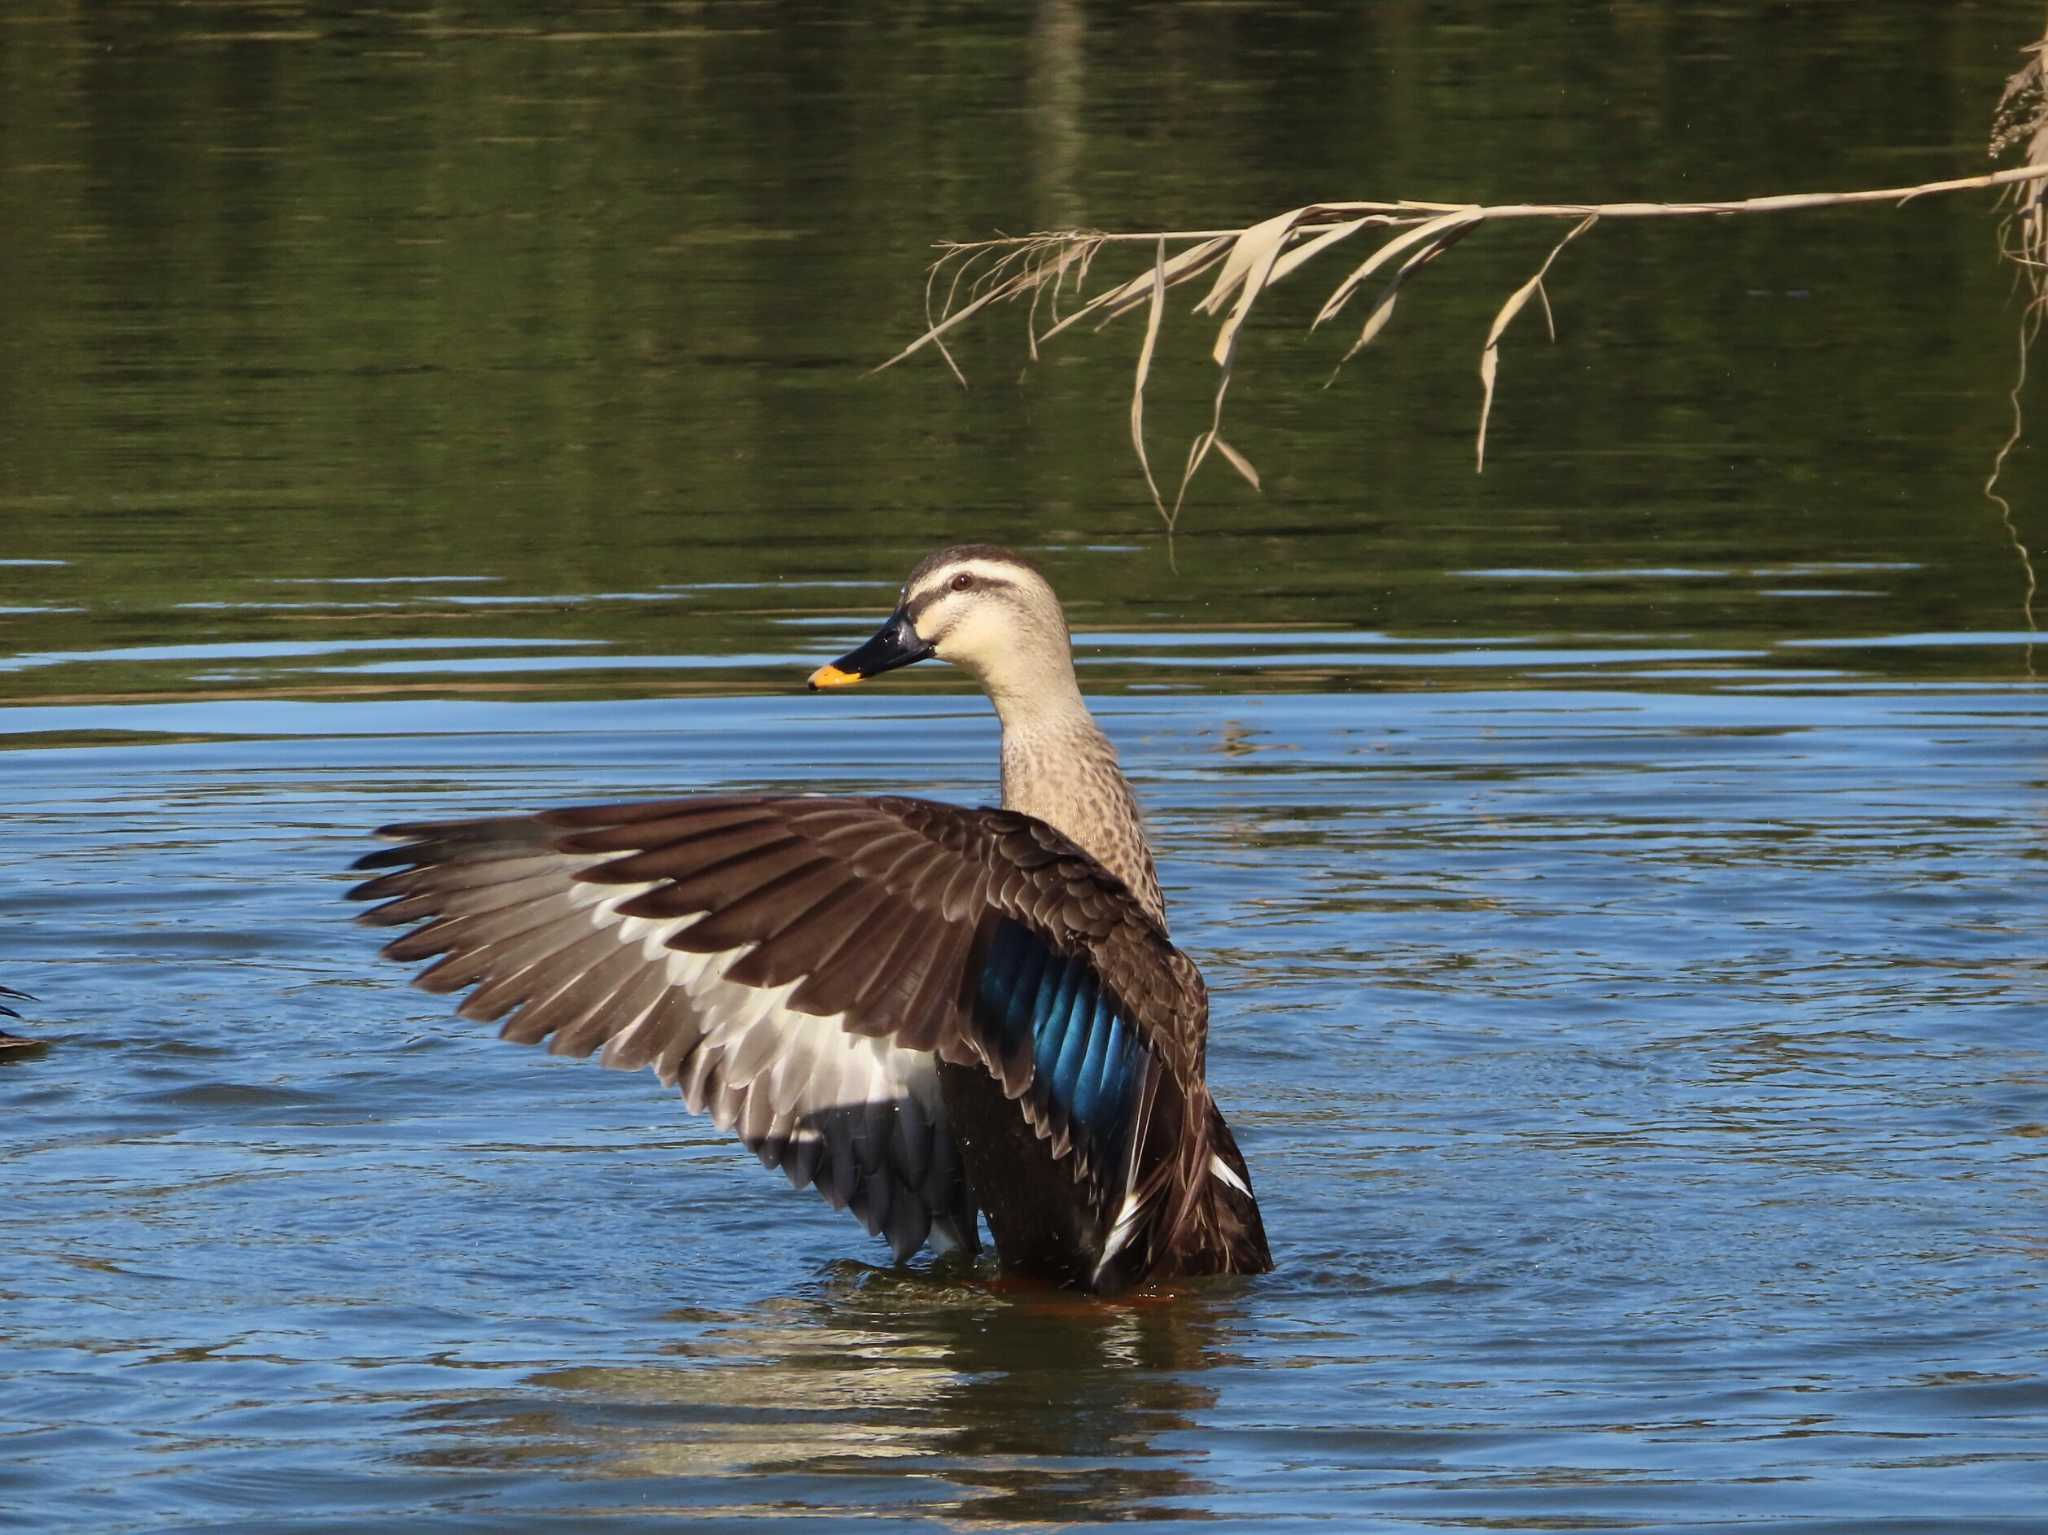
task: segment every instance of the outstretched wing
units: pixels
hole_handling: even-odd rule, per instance
[[[974,1246],[975,1211],[938,1086],[937,1059],[986,1068],[1097,1203],[1122,1197],[1159,1072],[1198,1071],[1205,1006],[1198,975],[1113,877],[1053,829],[1027,816],[906,799],[706,798],[547,812],[536,816],[389,828],[402,845],[370,855],[358,867],[387,870],[351,893],[380,903],[362,920],[414,929],[386,946],[391,959],[436,961],[415,982],[433,992],[472,990],[459,1012],[482,1021],[504,1018],[504,1036],[624,1067],[649,1066],[798,1185],[812,1184],[906,1254],[935,1232],[937,1243]]]

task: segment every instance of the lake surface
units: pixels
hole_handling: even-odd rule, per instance
[[[836,8],[473,6],[375,13],[283,4],[27,11],[0,31],[0,983],[32,992],[0,1080],[0,1528],[94,1532],[1039,1527],[1121,1520],[1382,1530],[2041,1531],[2048,1519],[2048,696],[2015,541],[2048,546],[2033,455],[2008,468],[2012,530],[1978,491],[2008,425],[2016,314],[1987,199],[1587,235],[1553,269],[1558,345],[1517,329],[1504,351],[1484,477],[1471,473],[1478,344],[1548,240],[1485,231],[1434,265],[1371,353],[1320,389],[1346,339],[1306,336],[1314,283],[1248,329],[1228,419],[1265,490],[1207,471],[1169,549],[1130,455],[1126,411],[1137,330],[1063,338],[1026,374],[1021,314],[963,337],[964,392],[935,361],[862,376],[920,328],[929,242],[1066,221],[1136,229],[1248,221],[1316,197],[1694,197],[1905,183],[1978,170],[1991,107],[2039,6],[1032,8],[1007,21],[915,8],[850,21]],[[502,1044],[406,986],[342,903],[347,865],[386,821],[764,787],[993,798],[995,720],[959,677],[933,665],[819,698],[800,679],[869,630],[920,553],[968,537],[1029,549],[1068,600],[1083,678],[1148,810],[1174,929],[1215,996],[1210,1074],[1255,1175],[1277,1271],[1110,1305],[997,1284],[994,1270],[894,1264],[852,1221],[785,1187],[653,1081]],[[1210,332],[1173,313],[1147,405],[1156,465],[1208,422]]]

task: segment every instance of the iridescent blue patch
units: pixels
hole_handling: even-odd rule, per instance
[[[1095,1140],[1112,1140],[1127,1118],[1139,1049],[1136,1033],[1121,1003],[1101,981],[1085,954],[1061,955],[1045,937],[1007,918],[999,924],[985,953],[974,1004],[976,1023],[1000,1037],[1007,1055],[1028,1046],[1040,1088]]]

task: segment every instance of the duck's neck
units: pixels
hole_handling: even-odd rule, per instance
[[[1125,882],[1149,913],[1165,927],[1163,899],[1135,797],[1120,770],[1115,749],[1091,717],[1068,664],[1055,677],[1039,677],[1029,690],[988,688],[1002,724],[1002,784],[1004,808],[1035,816],[1053,826]]]

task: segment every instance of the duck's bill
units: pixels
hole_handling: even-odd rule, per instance
[[[933,647],[920,639],[906,614],[900,608],[868,641],[836,661],[815,670],[807,681],[811,690],[850,686],[864,679],[926,659],[933,654]]]

